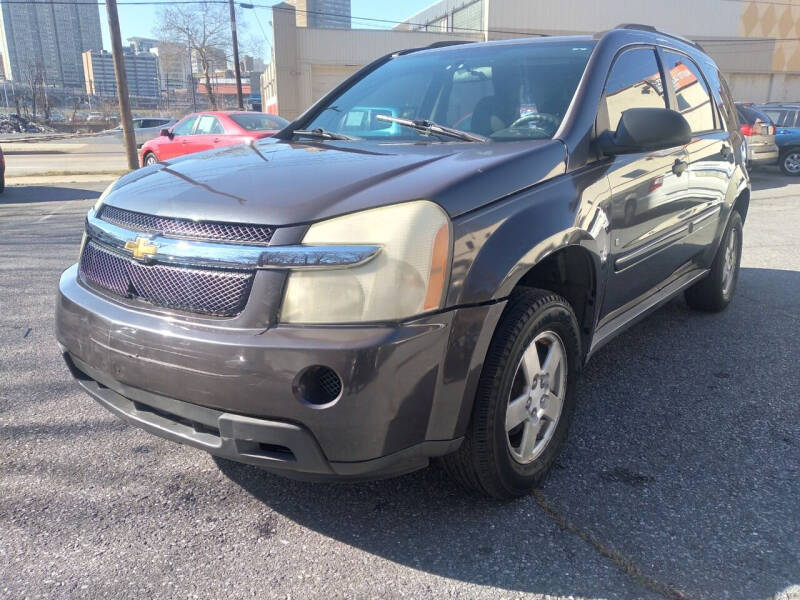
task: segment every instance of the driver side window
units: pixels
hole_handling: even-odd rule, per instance
[[[654,50],[650,48],[637,48],[623,52],[618,56],[609,72],[601,105],[598,112],[597,127],[597,134],[607,130],[615,131],[623,112],[631,108],[667,108],[664,83]]]
[[[190,116],[185,119],[176,125],[173,129],[173,135],[180,136],[191,135],[194,128],[195,123],[197,119],[197,116]]]

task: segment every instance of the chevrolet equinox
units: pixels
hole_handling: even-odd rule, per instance
[[[543,480],[566,437],[574,408],[579,372],[591,355],[620,332],[681,292],[691,308],[717,312],[728,305],[736,287],[750,188],[736,110],[717,66],[696,44],[646,26],[624,25],[599,35],[448,44],[394,52],[362,68],[272,138],[162,162],[127,174],[111,185],[88,213],[78,263],[63,272],[57,304],[57,340],[72,374],[82,388],[117,416],[156,435],[295,478],[352,479],[393,476],[426,466],[434,456],[463,485],[496,498],[523,495]]]

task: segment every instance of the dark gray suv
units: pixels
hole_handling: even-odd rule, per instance
[[[435,456],[464,485],[497,498],[524,494],[544,478],[568,432],[581,367],[604,343],[682,291],[691,306],[710,312],[725,309],[735,289],[750,191],[735,108],[715,63],[696,45],[642,26],[625,26],[594,37],[560,37],[440,46],[396,52],[375,61],[344,82],[274,138],[165,162],[128,174],[109,187],[87,217],[79,262],[61,275],[56,333],[71,374],[88,393],[116,415],[157,435],[282,474],[311,479],[385,477],[423,467]]]

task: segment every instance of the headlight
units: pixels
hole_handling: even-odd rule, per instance
[[[298,270],[290,273],[282,306],[280,320],[285,323],[334,323],[397,320],[441,308],[444,298],[451,248],[449,218],[439,206],[429,201],[415,201],[355,213],[311,225],[302,242],[315,245],[364,244],[380,245],[381,250],[376,257],[365,264],[351,268],[331,270]]]
[[[96,213],[100,209],[104,202],[106,198],[110,193],[119,180],[119,178],[109,184],[106,188],[96,202],[93,209]]]

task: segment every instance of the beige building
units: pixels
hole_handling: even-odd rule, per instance
[[[796,0],[766,1],[706,0],[672,0],[668,2],[653,0],[604,0],[600,2],[587,0],[441,0],[408,18],[398,29],[420,31],[441,31],[468,33],[479,31],[484,41],[532,35],[584,34],[609,29],[621,23],[645,23],[666,31],[682,35],[700,43],[715,60],[726,75],[735,99],[762,102],[773,101],[800,100],[800,3]]]
[[[465,38],[463,34],[405,31],[354,29],[329,29],[304,27],[297,24],[297,12],[293,6],[287,3],[280,3],[273,8],[273,25],[274,43],[273,60],[268,64],[262,77],[262,107],[264,111],[279,114],[286,118],[293,119],[340,82],[366,64],[387,53],[408,48],[424,46],[439,41]],[[471,35],[465,39],[480,39],[478,35]]]
[[[273,8],[274,55],[262,78],[262,103],[265,110],[293,119],[346,77],[377,57],[396,50],[424,46],[437,41],[458,39],[481,41],[540,35],[591,34],[628,22],[643,23],[696,40],[712,55],[726,75],[735,99],[759,102],[800,100],[800,0],[787,0],[783,4],[727,0],[673,0],[669,3],[653,0],[602,0],[440,0],[391,30],[343,30],[306,27],[294,6],[282,2]]]

